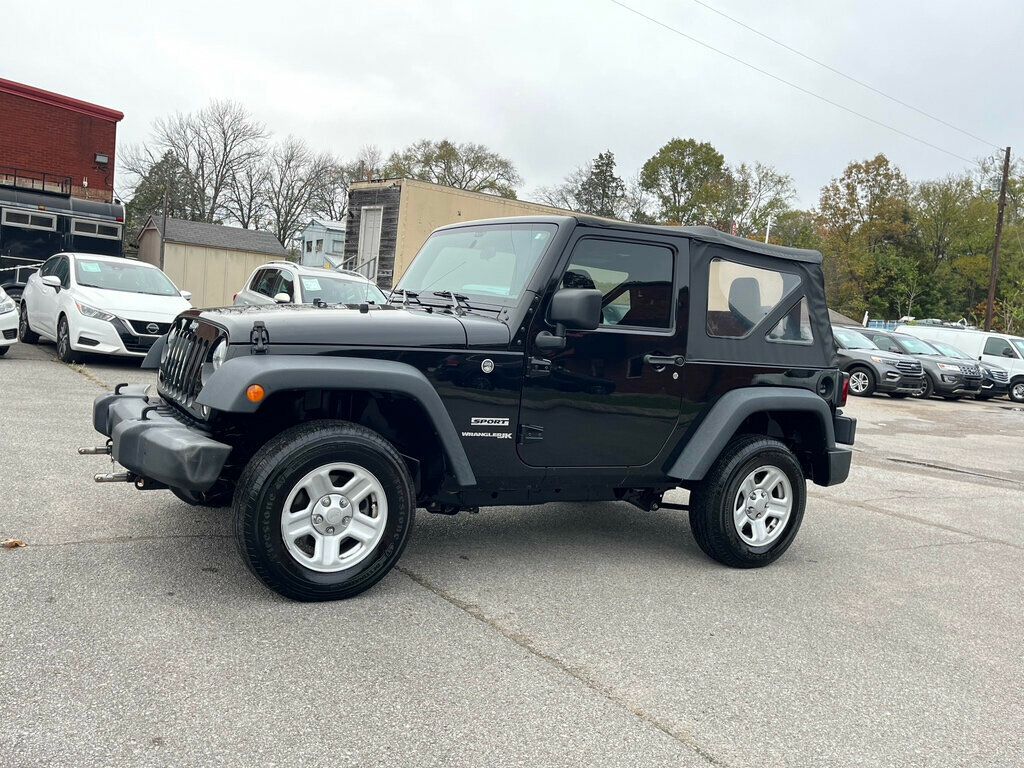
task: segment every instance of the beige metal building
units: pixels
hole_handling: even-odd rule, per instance
[[[138,259],[162,268],[178,288],[192,292],[192,302],[195,307],[213,307],[231,304],[234,294],[240,290],[253,270],[265,262],[286,258],[287,253],[272,233],[213,224],[168,218],[165,233],[161,233],[163,217],[156,215],[151,217],[140,233]]]
[[[438,227],[457,222],[534,214],[564,215],[572,212],[545,205],[463,190],[411,179],[386,179],[354,183],[349,187],[348,210],[346,224],[345,267],[357,269],[384,288],[389,288],[396,284],[429,234]]]

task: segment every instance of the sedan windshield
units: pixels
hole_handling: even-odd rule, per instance
[[[312,303],[318,299],[331,304],[357,304],[366,302],[380,304],[386,303],[386,297],[380,289],[372,283],[330,275],[310,275],[300,274],[301,292],[303,303]]]
[[[879,349],[870,339],[856,331],[843,328],[833,328],[833,335],[846,349]]]
[[[511,223],[463,227],[436,232],[428,238],[399,284],[398,289],[420,294],[431,292],[452,292],[475,298],[485,303],[509,304],[517,300],[557,230],[554,224]]]
[[[179,293],[173,283],[158,268],[129,261],[106,261],[75,258],[75,274],[78,286],[162,296],[173,296]]]
[[[915,337],[907,335],[899,335],[897,338],[898,342],[907,353],[918,355],[941,356],[941,352],[926,342]]]

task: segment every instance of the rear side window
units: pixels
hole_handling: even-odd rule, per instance
[[[562,287],[569,288],[599,289],[603,295],[601,326],[665,329],[672,327],[672,305],[673,251],[665,246],[589,238],[584,238],[577,243],[563,277]]]
[[[810,320],[809,305],[805,297],[786,314],[768,334],[767,338],[772,341],[806,344],[813,342],[813,334]]]
[[[994,356],[1011,357],[1017,357],[1009,342],[1004,339],[996,337],[990,337],[986,339],[984,350],[984,354]]]
[[[709,337],[743,338],[792,292],[800,286],[800,279],[797,275],[738,263],[716,258],[709,265],[708,304],[706,326]]]

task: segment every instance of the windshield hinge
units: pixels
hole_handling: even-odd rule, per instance
[[[250,336],[251,347],[250,354],[266,354],[269,343],[269,334],[263,321],[255,321]]]

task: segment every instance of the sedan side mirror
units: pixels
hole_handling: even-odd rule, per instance
[[[281,292],[274,296],[274,301],[279,304],[284,304],[291,303],[292,299],[288,293]]]
[[[556,326],[555,335],[543,330],[536,338],[536,345],[542,349],[562,349],[565,345],[565,330],[594,330],[601,324],[603,294],[598,289],[574,289],[564,288],[557,291],[552,297],[549,314],[549,318]]]
[[[181,290],[180,293],[181,297],[190,302],[192,298],[192,292],[185,290]]]
[[[42,277],[43,285],[60,290],[61,284],[60,278],[54,275],[49,275]]]

